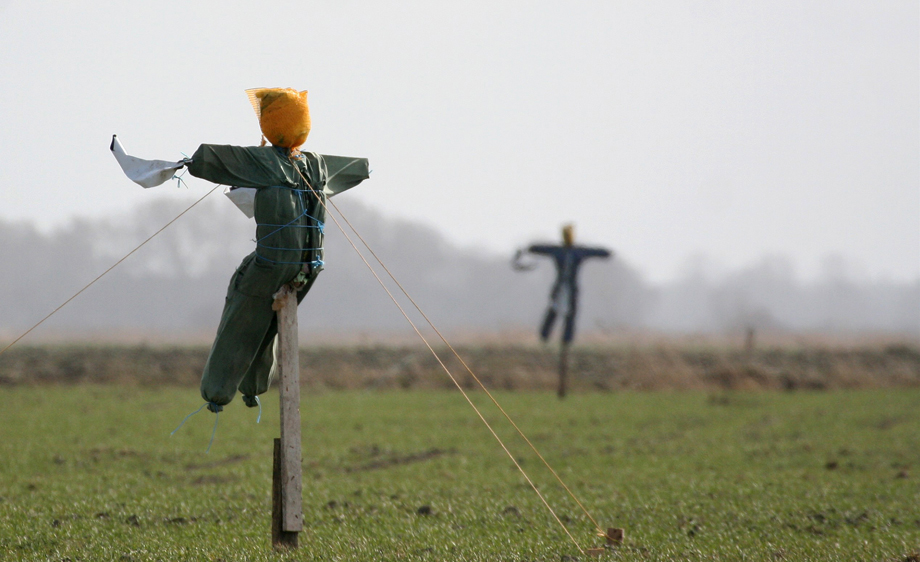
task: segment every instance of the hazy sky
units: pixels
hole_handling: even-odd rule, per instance
[[[917,1],[824,1],[446,2],[57,2],[0,0],[0,82],[5,95],[1,117],[0,218],[37,220],[46,229],[75,215],[115,214],[156,196],[189,197],[203,194],[210,185],[190,178],[188,193],[170,184],[146,191],[126,180],[107,149],[111,133],[118,133],[129,153],[145,158],[178,159],[202,143],[257,144],[261,133],[243,90],[252,87],[292,87],[309,90],[314,129],[304,148],[326,153],[369,157],[373,178],[343,197],[359,198],[386,213],[431,224],[460,245],[506,254],[534,238],[555,238],[562,223],[576,221],[580,240],[609,246],[656,281],[678,276],[691,256],[704,254],[730,268],[753,263],[766,254],[788,254],[804,277],[816,275],[827,255],[838,254],[871,279],[913,280],[920,276],[920,12]]]

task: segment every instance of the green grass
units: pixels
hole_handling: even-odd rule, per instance
[[[270,549],[271,444],[278,431],[276,394],[266,396],[263,424],[237,399],[222,413],[213,449],[205,454],[215,416],[205,411],[191,418],[173,438],[168,433],[199,403],[196,390],[94,386],[0,387],[0,560],[567,560],[583,558],[457,392],[333,392],[303,396],[305,529],[298,552],[276,553]],[[561,402],[549,393],[498,394],[502,403],[602,526],[625,527],[626,543],[603,556],[609,560],[904,560],[920,548],[920,389],[907,390],[729,394],[677,393],[577,394]],[[590,523],[491,407],[486,413],[583,547],[601,545]],[[481,392],[473,400],[485,405]]]

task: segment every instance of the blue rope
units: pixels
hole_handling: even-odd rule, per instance
[[[277,233],[286,228],[317,228],[324,232],[324,223],[313,217],[305,211],[300,215],[299,215],[286,224],[281,225],[273,224],[259,224],[259,226],[276,226],[278,228],[262,237],[260,240]],[[293,224],[304,216],[316,222],[316,225],[311,225]]]
[[[258,396],[254,396],[255,400],[259,407],[259,414],[257,418],[257,424],[260,423],[261,418],[262,414],[262,406],[260,400]]]
[[[170,437],[177,432],[184,424],[190,417],[196,414],[208,404],[205,403],[195,411],[187,415],[180,423],[170,434]]]
[[[286,224],[278,224],[260,223],[258,226],[275,227],[275,229],[255,240],[256,246],[256,257],[271,264],[290,265],[309,265],[314,268],[324,266],[324,261],[318,258],[311,261],[280,261],[271,259],[259,254],[259,249],[272,250],[286,252],[317,252],[322,254],[324,247],[304,248],[287,248],[270,246],[263,242],[286,228],[315,228],[323,236],[325,223],[307,212],[308,207],[303,194],[309,192],[314,193],[314,189],[302,189],[280,185],[278,186],[267,186],[267,188],[286,189],[298,193],[303,211]],[[305,217],[315,224],[296,224]]]
[[[269,259],[257,254],[256,257],[257,258],[273,264],[286,265],[309,265],[314,268],[319,267],[323,267],[325,264],[324,260],[318,259],[311,261],[307,262],[301,261],[278,261]]]
[[[188,414],[170,434],[170,436],[174,435],[184,424],[189,418],[198,413],[207,406],[211,407],[210,409],[215,412],[215,422],[210,441],[205,453],[209,453],[209,452],[214,440],[216,433],[219,417],[219,412],[223,410],[222,406],[212,402],[206,402],[192,413]],[[260,406],[260,418],[261,416],[261,404]]]
[[[177,187],[181,187],[184,185],[188,190],[188,186],[187,184],[183,179],[183,177],[187,171],[187,169],[184,169],[182,173],[183,174],[176,175],[175,173],[171,179],[173,179],[177,180]]]
[[[292,248],[274,247],[261,244],[257,242],[258,246],[266,249],[284,251],[293,251],[302,252],[311,251],[322,250],[325,249],[321,247],[315,248]]]
[[[274,226],[281,227],[277,230],[269,234],[273,234],[279,230],[281,230],[284,228],[311,228],[324,229],[324,223],[320,222],[316,219],[310,215],[306,215],[307,217],[317,221],[318,224],[314,225],[290,224],[292,223],[284,224],[284,225],[265,223],[261,223],[257,226]]]
[[[266,186],[263,188],[270,189],[285,189],[297,192],[307,192],[318,191],[313,189],[302,189],[288,186],[278,185],[271,186]]]

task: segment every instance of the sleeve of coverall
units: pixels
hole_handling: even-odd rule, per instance
[[[609,250],[602,248],[591,248],[587,247],[585,248],[578,248],[579,253],[580,257],[587,258],[591,257],[608,258],[613,254]]]
[[[369,164],[367,158],[360,158],[326,155],[322,155],[323,161],[325,162],[328,176],[325,185],[327,194],[331,196],[340,193],[357,185],[369,178]]]
[[[277,185],[285,185],[290,181],[279,167],[272,165],[273,159],[269,157],[267,151],[271,147],[242,147],[226,145],[216,145],[202,144],[194,154],[188,166],[189,172],[194,176],[217,184],[255,188]]]
[[[558,246],[552,245],[544,245],[540,244],[538,245],[532,245],[528,248],[528,252],[538,254],[554,256],[562,249]]]

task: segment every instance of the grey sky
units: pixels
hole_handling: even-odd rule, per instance
[[[654,280],[668,279],[686,269],[689,258],[702,253],[730,268],[755,262],[767,253],[789,255],[803,276],[817,275],[828,254],[842,256],[867,278],[907,280],[920,276],[920,8],[916,1],[742,1],[654,2],[418,2],[240,3],[114,2],[0,2],[0,82],[6,95],[0,123],[2,218],[36,220],[46,229],[72,216],[119,213],[155,196],[188,197],[203,194],[208,184],[191,178],[189,193],[168,185],[145,191],[125,180],[107,148],[111,133],[118,133],[129,153],[145,158],[178,159],[202,143],[257,144],[259,128],[243,91],[251,86],[309,89],[314,128],[304,149],[371,158],[372,179],[348,194],[392,215],[424,221],[460,244],[503,255],[534,238],[556,238],[560,224],[575,220],[581,240],[610,246]]]

